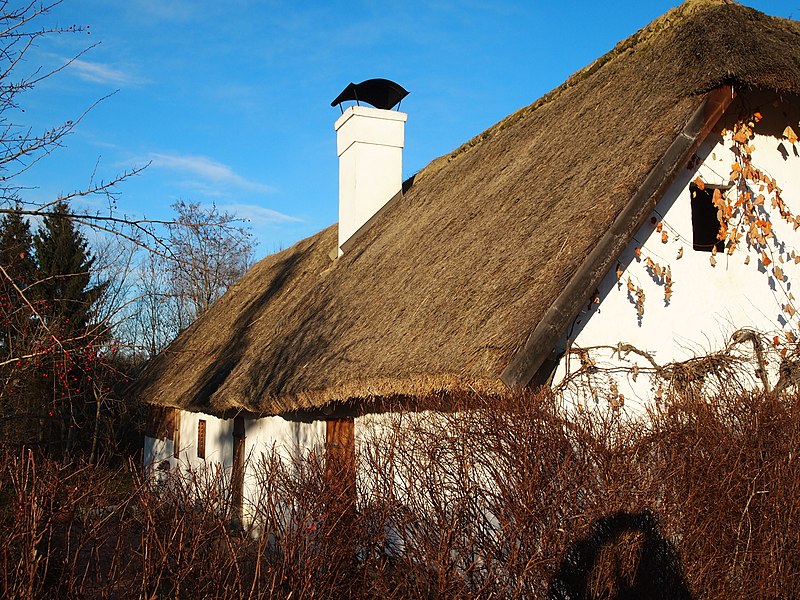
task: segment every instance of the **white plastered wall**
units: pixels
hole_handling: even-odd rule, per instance
[[[144,464],[146,468],[154,468],[164,461],[169,461],[171,470],[179,465],[184,468],[200,468],[212,463],[219,463],[228,468],[232,465],[232,431],[233,421],[218,418],[210,414],[181,411],[176,417],[179,421],[179,458],[175,457],[174,441],[170,439],[161,439],[149,437],[145,437],[144,446]],[[205,459],[197,457],[198,428],[200,420],[205,420],[206,427]]]
[[[245,466],[243,499],[244,519],[249,523],[265,498],[267,484],[264,480],[265,464],[273,456],[279,457],[289,467],[312,451],[324,452],[326,424],[323,420],[309,421],[288,420],[279,416],[245,420],[246,443],[245,448]]]
[[[690,183],[698,177],[708,184],[728,184],[734,161],[730,132],[724,140],[720,134],[723,127],[729,130],[740,116],[758,111],[764,117],[755,126],[751,163],[777,181],[784,201],[794,215],[800,214],[800,143],[791,144],[781,133],[787,124],[799,131],[800,105],[796,99],[790,104],[778,102],[768,94],[737,99],[696,153],[695,159],[683,169],[610,273],[603,280],[590,303],[584,308],[564,336],[561,349],[592,349],[595,370],[613,373],[618,390],[590,389],[585,385],[563,387],[566,400],[581,408],[607,406],[611,398],[622,396],[622,406],[635,413],[645,407],[659,392],[648,376],[633,377],[632,365],[648,368],[650,362],[634,353],[614,350],[624,343],[646,352],[660,365],[689,359],[724,349],[735,331],[747,327],[784,339],[787,330],[796,330],[784,309],[790,292],[800,297],[800,267],[794,263],[792,252],[800,256],[800,232],[780,218],[778,210],[771,207],[768,190],[764,218],[770,218],[777,242],[767,264],[742,240],[734,254],[718,253],[711,264],[711,253],[692,250]],[[568,352],[560,361],[552,382],[557,389],[571,375],[576,383],[580,382],[581,359],[575,352]],[[664,281],[647,268],[647,259],[671,271],[671,296],[667,301]],[[638,315],[635,293],[640,289],[644,294],[644,315]],[[773,270],[778,264],[785,277],[779,281]],[[756,383],[755,374],[744,375]],[[629,279],[635,291],[629,290]]]
[[[211,475],[220,467],[225,480],[229,483],[233,462],[234,441],[233,436],[234,419],[222,419],[203,413],[180,411],[180,459],[174,458],[174,441],[146,437],[144,444],[144,462],[147,472],[161,478],[166,476],[167,471],[157,469],[165,460],[170,464],[170,471],[175,469],[184,474],[191,472],[200,473],[212,468]],[[263,463],[274,454],[288,465],[311,451],[323,451],[325,439],[325,421],[305,421],[289,420],[279,416],[245,419],[245,465],[243,499],[245,523],[250,523],[255,510],[264,497]],[[200,420],[206,420],[206,436],[205,459],[197,457],[198,425]]]

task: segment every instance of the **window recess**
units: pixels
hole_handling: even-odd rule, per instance
[[[718,216],[718,210],[713,201],[714,191],[718,189],[722,192],[730,189],[731,185],[723,185],[705,184],[703,189],[693,182],[690,185],[691,210],[693,237],[693,247],[694,251],[711,252],[716,248],[717,253],[725,250],[725,241],[718,238],[721,226]]]

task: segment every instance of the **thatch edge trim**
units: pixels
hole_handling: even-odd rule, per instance
[[[351,381],[339,385],[313,390],[288,394],[268,400],[280,406],[278,410],[268,411],[260,410],[258,405],[207,406],[200,411],[225,419],[240,415],[255,418],[278,416],[302,420],[329,417],[337,407],[394,398],[410,398],[452,393],[469,393],[481,396],[492,396],[504,393],[507,389],[499,379],[464,379],[462,375],[455,373],[440,373],[436,374],[416,373],[398,377],[384,377]],[[174,403],[155,404],[151,405],[197,412],[193,407],[178,406]]]
[[[723,85],[707,93],[699,106],[678,135],[589,255],[545,313],[528,338],[523,348],[517,352],[501,375],[501,379],[510,389],[528,386],[563,333],[569,321],[574,318],[640,228],[675,178],[679,169],[688,162],[692,155],[711,131],[737,94],[732,85]]]

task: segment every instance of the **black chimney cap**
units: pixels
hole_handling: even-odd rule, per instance
[[[365,80],[357,84],[350,82],[331,104],[333,106],[352,99],[357,102],[365,102],[379,109],[390,109],[397,105],[409,92],[395,82],[386,79],[377,78]]]

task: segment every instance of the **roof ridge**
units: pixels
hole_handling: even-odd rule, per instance
[[[729,5],[744,6],[732,0],[685,0],[683,3],[670,10],[619,42],[610,50],[587,65],[570,75],[564,82],[529,105],[521,108],[467,141],[448,154],[432,161],[420,172],[421,176],[433,173],[463,153],[467,152],[487,138],[519,121],[538,109],[558,98],[562,93],[571,88],[587,77],[592,75],[620,55],[626,54],[635,47],[648,43],[651,39],[676,26],[688,18],[693,17],[698,13],[722,6]],[[429,173],[424,173],[430,169]]]

